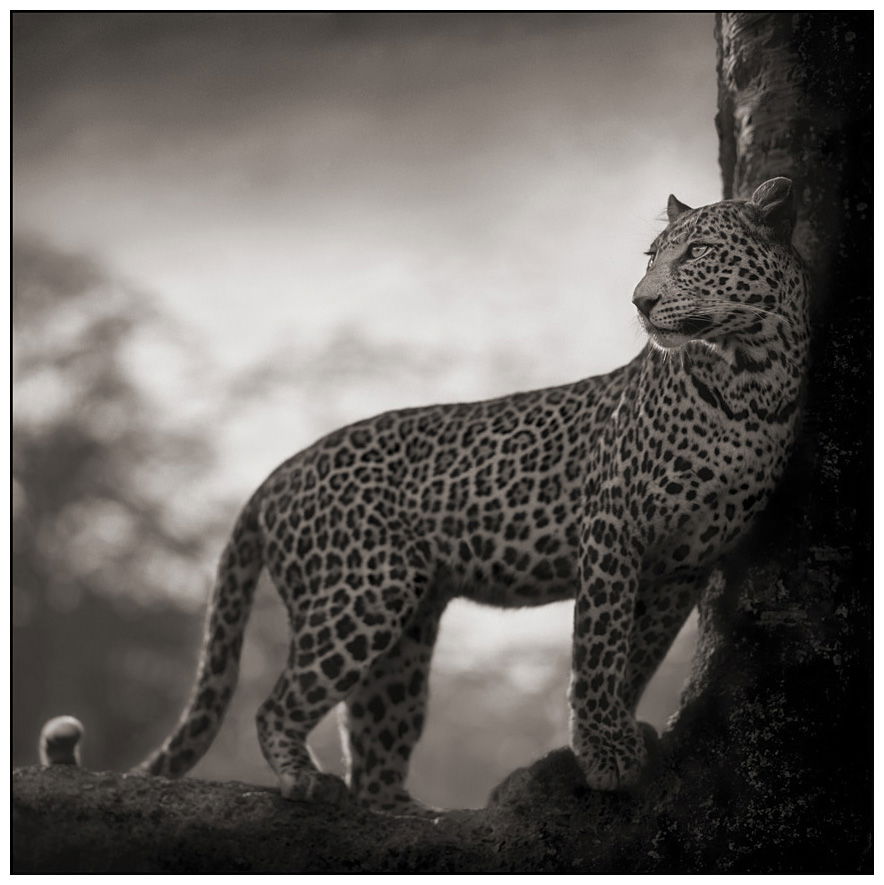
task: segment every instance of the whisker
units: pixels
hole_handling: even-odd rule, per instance
[[[768,316],[786,319],[781,315],[772,311],[752,305],[735,302],[720,302],[708,303],[699,305],[702,307],[708,307],[714,310],[743,312],[752,313],[762,316]]]
[[[730,316],[737,317],[749,315],[761,319],[769,318],[793,328],[794,323],[780,314],[768,311],[751,310],[748,306],[732,305],[728,307],[713,307],[691,315],[694,319],[719,320]]]
[[[791,326],[793,323],[780,313],[754,305],[706,296],[698,296],[699,306],[701,309],[707,306],[714,310],[719,309],[747,313],[753,313],[758,316],[770,317],[781,321]]]

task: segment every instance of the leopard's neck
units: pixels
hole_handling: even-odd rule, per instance
[[[700,341],[692,341],[678,349],[662,352],[649,346],[645,351],[642,370],[643,382],[671,389],[674,397],[681,401],[695,401],[702,409],[711,408],[720,411],[729,420],[744,420],[750,416],[777,423],[790,423],[799,403],[807,359],[808,339],[806,327],[784,332],[782,326],[766,334],[760,334],[753,339],[727,340],[710,344]]]

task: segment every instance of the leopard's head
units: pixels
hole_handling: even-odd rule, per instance
[[[670,195],[667,209],[669,224],[650,246],[647,272],[634,291],[633,301],[653,344],[663,349],[678,348],[695,339],[710,344],[750,342],[771,335],[782,324],[793,325],[807,307],[805,279],[801,260],[790,244],[795,216],[792,181],[782,177],[767,180],[756,189],[749,201],[730,200],[692,209]]]

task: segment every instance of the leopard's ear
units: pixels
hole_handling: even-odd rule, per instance
[[[749,202],[756,210],[761,222],[772,229],[776,235],[786,241],[790,240],[796,217],[796,208],[794,198],[792,181],[784,177],[777,177],[768,180],[761,184],[754,192]]]
[[[673,222],[684,213],[692,211],[692,208],[678,200],[672,193],[668,196],[667,211],[668,221],[670,224]]]

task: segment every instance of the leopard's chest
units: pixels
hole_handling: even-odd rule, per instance
[[[681,398],[671,397],[666,409],[660,407],[661,397],[651,409],[639,400],[632,409],[620,411],[616,436],[621,444],[609,447],[604,469],[607,483],[619,491],[621,516],[628,521],[644,549],[645,569],[659,573],[676,569],[709,566],[743,535],[766,502],[783,469],[792,427],[765,422],[748,412],[730,415],[699,402],[681,390]]]

